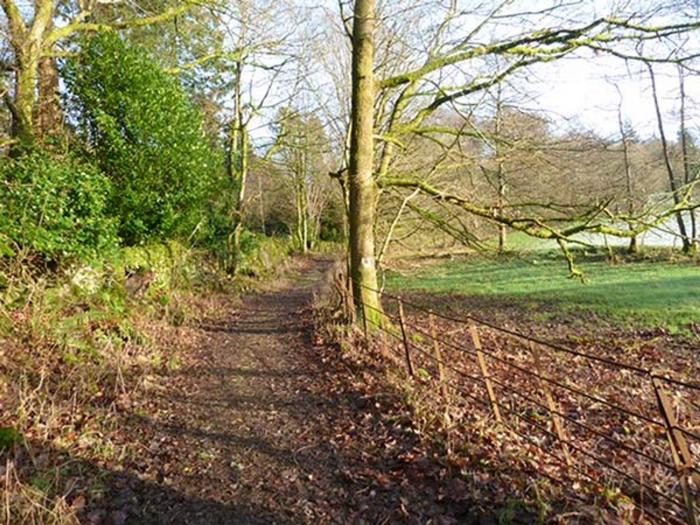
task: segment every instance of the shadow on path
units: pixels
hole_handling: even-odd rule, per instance
[[[142,456],[125,461],[124,472],[107,472],[94,465],[78,464],[103,484],[105,495],[99,506],[83,510],[82,522],[109,525],[187,524],[192,525],[244,524],[407,523],[476,523],[469,518],[469,508],[443,467],[426,457],[410,424],[397,421],[387,407],[393,394],[367,393],[361,387],[361,379],[341,363],[334,349],[313,344],[310,308],[314,287],[323,280],[328,261],[309,261],[297,280],[273,292],[246,296],[242,307],[222,321],[201,324],[202,343],[188,359],[188,365],[170,377],[162,388],[152,391],[151,411],[129,414],[124,431],[142,444]]]

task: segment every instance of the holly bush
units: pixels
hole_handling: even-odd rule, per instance
[[[187,236],[202,229],[201,224],[207,220],[207,211],[221,176],[220,154],[215,151],[204,131],[202,113],[192,102],[175,77],[165,72],[142,50],[125,42],[117,34],[99,34],[83,40],[80,54],[65,64],[63,73],[68,89],[69,112],[100,168],[110,179],[115,190],[110,200],[111,211],[118,219],[118,235],[127,246]]]
[[[14,159],[4,159],[0,166],[0,246],[0,255],[8,256],[18,249],[41,255],[45,260],[58,261],[67,257],[90,258],[115,248],[117,244],[115,220],[108,216],[108,203],[111,193],[110,181],[94,165],[73,156],[60,156],[40,151],[34,151]]]

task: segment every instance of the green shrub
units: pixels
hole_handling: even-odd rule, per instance
[[[258,277],[273,274],[278,270],[292,251],[292,242],[290,238],[286,237],[270,237],[245,230],[241,237],[241,258],[239,272],[243,275],[254,276]]]
[[[128,246],[178,237],[186,237],[199,230],[206,218],[210,200],[217,190],[217,181],[222,175],[220,155],[215,152],[204,132],[202,115],[173,76],[166,73],[139,48],[128,45],[117,34],[102,34],[85,39],[79,56],[68,61],[63,70],[69,93],[70,110],[75,116],[80,132],[91,148],[101,169],[112,181],[116,190],[112,195],[111,208],[119,220],[119,235]]]
[[[193,279],[196,265],[193,252],[175,241],[136,247],[128,247],[121,250],[117,262],[119,273],[127,275],[151,273],[153,278],[149,287],[153,290],[167,290],[179,286],[185,287]]]
[[[0,165],[0,256],[12,255],[15,249],[28,250],[50,261],[57,261],[67,257],[90,258],[101,252],[114,248],[117,243],[114,221],[107,217],[110,184],[108,179],[94,166],[71,156],[59,157],[36,151],[16,159],[4,160]]]

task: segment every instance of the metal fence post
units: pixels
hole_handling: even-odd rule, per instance
[[[695,485],[700,487],[700,475],[692,471],[693,463],[689,447],[682,433],[678,429],[678,425],[671,402],[662,387],[658,378],[651,374],[651,380],[657,402],[658,408],[667,430],[667,437],[672,456],[677,472],[687,510],[688,524],[697,525],[698,523],[695,511],[695,505],[688,484],[688,479],[691,475]]]
[[[411,360],[409,344],[406,330],[403,303],[401,297],[397,298],[399,317],[400,325],[405,353],[405,356],[408,372],[411,377],[415,377],[413,366]]]
[[[470,332],[473,344],[475,348],[482,376],[484,380],[489,399],[495,418],[498,423],[502,423],[502,420],[494,389],[490,377],[487,365],[482,349],[480,338],[476,327],[473,323],[470,327]]]

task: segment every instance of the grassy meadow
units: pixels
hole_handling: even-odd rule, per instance
[[[700,263],[687,259],[673,260],[627,259],[612,265],[602,256],[578,257],[578,267],[585,273],[585,283],[570,278],[566,263],[561,255],[553,251],[535,251],[517,256],[492,257],[474,256],[413,266],[407,270],[389,272],[387,283],[390,290],[468,298],[471,304],[501,305],[526,311],[543,318],[564,313],[573,316],[584,313],[602,318],[609,322],[631,328],[663,328],[672,332],[683,331],[700,323]]]

